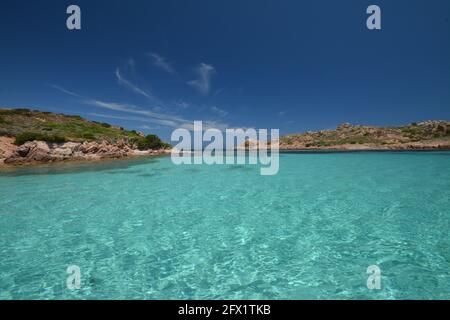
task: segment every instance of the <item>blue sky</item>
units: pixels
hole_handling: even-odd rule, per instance
[[[2,0],[0,4],[0,106],[33,108],[70,114],[79,114],[89,119],[108,122],[148,133],[156,133],[168,140],[175,127],[187,126],[194,120],[202,120],[210,126],[221,128],[234,127],[279,128],[281,134],[332,128],[343,122],[376,125],[395,125],[430,119],[450,119],[450,4],[449,0],[413,1],[366,1],[362,0],[322,1],[209,0],[119,1],[73,1],[51,0],[44,1]],[[80,5],[82,13],[82,31],[69,31],[66,27],[66,7],[71,4]],[[370,31],[366,28],[366,8],[372,4],[380,5],[382,13],[382,30]]]

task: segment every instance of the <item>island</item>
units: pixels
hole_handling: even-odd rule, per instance
[[[158,136],[150,134],[146,136],[142,133],[134,130],[128,130],[105,123],[90,121],[78,115],[67,115],[28,109],[16,109],[0,108],[0,165],[16,165],[81,160],[96,160],[145,155],[160,155],[170,153],[171,146],[161,140]]]
[[[381,127],[358,125],[352,125],[348,123],[344,123],[340,125],[334,130],[325,130],[314,132],[309,131],[304,133],[286,135],[280,138],[279,146],[280,150],[288,151],[291,150],[328,150],[345,151],[368,150],[446,150],[450,150],[450,122],[442,120],[431,120],[418,123],[412,123],[407,125],[396,127]]]

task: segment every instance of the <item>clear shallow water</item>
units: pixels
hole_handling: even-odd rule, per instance
[[[280,154],[280,172],[275,176],[260,176],[258,166],[174,166],[168,158],[118,161],[99,164],[66,164],[0,172],[0,299],[69,299],[73,298],[142,299],[320,299],[413,299],[450,299],[450,152],[426,153],[378,153]],[[81,288],[78,292],[66,289],[66,269],[70,264],[81,267]],[[382,271],[381,290],[368,291],[366,268],[376,263]]]

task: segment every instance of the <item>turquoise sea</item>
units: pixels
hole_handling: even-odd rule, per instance
[[[450,152],[359,152],[355,153],[308,153],[280,154],[280,170],[276,176],[261,176],[256,165],[173,165],[169,157],[122,160],[99,163],[58,164],[0,171],[0,299],[322,299],[450,299]],[[66,288],[67,267],[75,264],[81,269],[81,289],[72,291]],[[367,289],[367,267],[375,264],[381,269],[381,290]]]

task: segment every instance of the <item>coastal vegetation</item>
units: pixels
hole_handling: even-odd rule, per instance
[[[29,141],[41,141],[59,143],[63,143],[67,141],[65,137],[60,136],[56,135],[49,135],[41,133],[31,132],[23,132],[18,134],[17,134],[15,138],[14,144],[19,145],[21,145]]]
[[[90,121],[78,115],[66,115],[49,112],[45,112],[21,108],[22,109],[0,109],[0,136],[13,137],[15,145],[21,145],[29,141],[43,141],[51,143],[78,142],[93,141],[100,142],[105,141],[109,143],[114,144],[121,141],[127,144],[136,146],[139,150],[145,150],[166,149],[171,147],[155,135],[150,135],[146,136],[142,133],[133,130],[129,130],[106,123],[102,122]]]
[[[167,149],[171,147],[170,145],[162,141],[157,135],[151,134],[141,138],[137,140],[137,146],[139,150],[160,149]]]
[[[324,130],[320,131],[286,135],[280,139],[280,149],[361,149],[365,148],[370,149],[418,149],[431,147],[442,148],[450,148],[450,122],[441,120],[439,121],[427,121],[419,123],[412,123],[408,125],[397,127],[381,127],[357,125],[352,125],[348,123],[341,124],[334,130]]]

